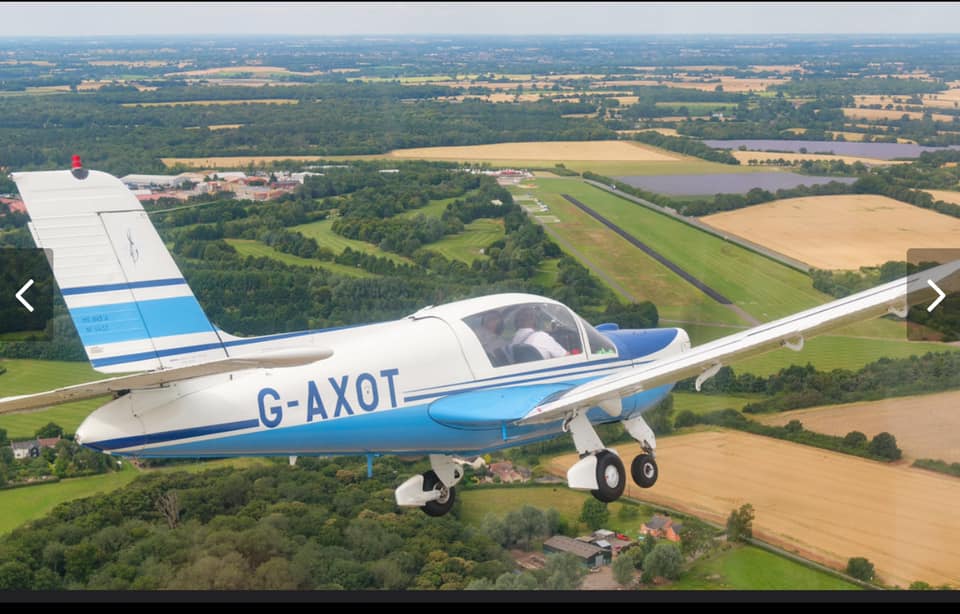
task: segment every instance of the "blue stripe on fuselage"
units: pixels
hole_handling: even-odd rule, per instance
[[[373,453],[448,453],[477,454],[555,436],[561,433],[559,420],[552,424],[520,427],[507,426],[508,439],[504,440],[499,426],[485,429],[465,429],[441,425],[429,416],[427,404],[413,406],[282,428],[268,429],[198,441],[175,443],[180,440],[245,428],[256,420],[173,431],[143,436],[157,438],[147,443],[170,441],[171,445],[140,450],[141,439],[133,437],[127,442],[115,440],[85,444],[98,449],[121,451],[120,443],[129,443],[129,447],[139,446],[128,453],[144,457],[191,457],[352,454]],[[624,398],[624,414],[619,418],[613,418],[601,410],[593,409],[587,414],[591,421],[599,423],[628,418],[657,404],[673,386],[667,385]],[[221,429],[203,433],[201,429]],[[244,425],[224,430],[231,425]]]

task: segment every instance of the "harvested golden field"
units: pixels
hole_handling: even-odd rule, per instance
[[[225,105],[254,104],[296,104],[300,101],[296,99],[272,98],[267,98],[263,99],[218,100],[200,100],[180,101],[158,102],[136,103],[122,103],[121,106],[126,107],[135,107],[139,106],[148,107],[175,106],[202,106]]]
[[[844,115],[849,118],[875,121],[900,120],[904,115],[908,116],[911,120],[922,119],[924,113],[913,111],[904,111],[879,109],[842,108]],[[947,122],[951,122],[954,116],[940,113],[932,113],[932,118],[934,121]]]
[[[236,156],[214,157],[180,158],[162,158],[163,165],[170,167],[181,164],[191,168],[202,168],[219,169],[239,167],[244,167],[250,164],[270,163],[284,160],[307,161],[316,161],[330,158],[321,156],[302,156],[292,155],[290,156]]]
[[[325,71],[319,71],[301,72],[291,71],[284,67],[255,65],[238,65],[194,70],[172,73],[167,76],[206,76],[227,75],[245,73],[262,76],[267,76],[273,74],[306,75],[313,75],[324,74]]]
[[[924,190],[932,196],[936,200],[942,200],[949,203],[960,204],[960,192],[947,190]]]
[[[711,215],[700,219],[715,228],[748,239],[820,269],[857,269],[861,266],[879,265],[890,260],[904,260],[907,249],[919,246],[934,248],[956,247],[960,229],[960,219],[916,207],[883,196],[863,194],[822,196],[787,199]]]
[[[656,452],[661,471],[659,482],[651,489],[640,489],[630,481],[627,496],[669,507],[723,524],[732,509],[748,502],[755,508],[754,535],[785,549],[842,570],[850,557],[863,556],[872,561],[882,582],[905,587],[917,579],[936,585],[960,586],[960,522],[954,509],[960,504],[960,479],[900,465],[892,465],[742,432],[712,431],[662,438]],[[577,457],[571,454],[551,460],[550,471],[562,476]],[[640,451],[637,444],[616,446],[622,458],[629,461]]]
[[[390,157],[409,159],[414,158],[442,160],[552,160],[605,161],[673,161],[681,159],[678,155],[654,148],[637,144],[620,141],[546,141],[542,142],[524,142],[452,147],[435,147],[403,149],[390,152]]]
[[[761,161],[782,159],[786,161],[821,160],[841,160],[849,164],[856,162],[861,162],[868,165],[882,165],[899,164],[908,163],[905,161],[894,161],[862,157],[824,154],[784,153],[770,152],[733,150],[729,152],[742,163],[746,164],[751,160],[757,160]]]
[[[826,406],[786,412],[764,417],[761,421],[768,424],[783,425],[793,419],[800,420],[807,429],[829,434],[842,436],[853,430],[862,431],[869,439],[878,433],[886,431],[894,435],[905,456],[912,459],[923,458],[939,459],[949,462],[960,462],[960,410],[960,390],[945,393],[885,399],[876,401]]]

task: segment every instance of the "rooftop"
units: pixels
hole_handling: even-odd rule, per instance
[[[562,535],[555,535],[544,542],[544,547],[548,547],[558,551],[567,552],[584,559],[588,559],[593,557],[602,552],[602,549],[592,544],[581,541]]]

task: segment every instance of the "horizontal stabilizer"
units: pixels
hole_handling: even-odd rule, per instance
[[[333,356],[333,350],[309,348],[262,353],[254,356],[223,359],[201,364],[106,379],[62,388],[46,392],[0,399],[0,414],[44,407],[65,402],[81,400],[124,391],[149,388],[184,380],[242,370],[291,367],[307,365]]]

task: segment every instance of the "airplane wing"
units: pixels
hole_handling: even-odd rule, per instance
[[[521,425],[555,421],[592,407],[619,406],[619,399],[638,392],[698,375],[697,390],[700,383],[714,374],[724,364],[785,346],[797,350],[801,349],[804,339],[842,325],[891,313],[905,318],[909,305],[933,299],[936,295],[928,285],[928,279],[936,282],[945,290],[954,291],[960,284],[960,259],[829,303],[698,346],[678,356],[661,360],[580,385],[535,407],[517,422]]]
[[[43,407],[64,402],[82,400],[107,394],[136,389],[143,389],[199,377],[253,368],[275,368],[299,366],[309,364],[328,358],[334,353],[331,349],[312,349],[305,350],[287,350],[265,353],[254,356],[230,358],[194,365],[106,379],[62,388],[46,392],[12,397],[0,398],[0,414]]]

